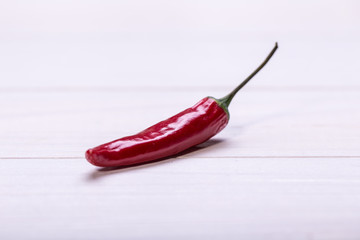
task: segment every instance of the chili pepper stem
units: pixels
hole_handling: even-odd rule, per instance
[[[278,45],[276,41],[274,48],[272,50],[263,62],[259,65],[257,69],[256,69],[239,85],[230,93],[224,97],[217,100],[222,107],[223,105],[227,109],[231,102],[233,98],[241,88],[245,86],[258,72],[262,69],[271,58],[277,49],[278,47]]]

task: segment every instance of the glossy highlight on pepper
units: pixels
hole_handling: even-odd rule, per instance
[[[236,94],[270,59],[278,47],[276,42],[275,46],[261,65],[247,78],[229,94],[222,98],[218,99],[211,97],[205,97],[193,106],[132,136],[127,136],[101,145],[87,150],[85,156],[87,160],[95,166],[104,167],[117,167],[135,165],[152,161],[177,154],[193,146],[197,145],[206,141],[224,129],[229,120],[229,114],[228,107],[232,99]]]

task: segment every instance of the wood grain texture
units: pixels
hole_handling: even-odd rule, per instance
[[[216,239],[285,240],[360,240],[360,49],[359,45],[360,33],[359,3],[355,1],[236,1],[144,1],[2,1],[0,12],[0,240],[75,240]],[[231,118],[228,126],[216,137],[179,155],[157,162],[130,168],[107,170],[94,167],[84,160],[85,149],[123,136],[135,133],[192,105],[205,96],[223,97],[258,65],[272,48],[275,41],[279,41],[279,48],[273,59],[235,98],[230,107]]]
[[[173,158],[143,166],[109,171],[96,168],[87,163],[83,156],[84,152],[88,147],[128,134],[134,133],[192,104],[208,90],[217,96],[223,93],[212,89],[193,90],[190,98],[188,91],[169,89],[160,92],[142,91],[140,97],[133,98],[133,92],[118,90],[90,91],[40,90],[14,91],[2,94],[3,100],[12,103],[2,108],[1,145],[0,166],[1,222],[4,227],[0,232],[1,239],[51,239],[145,239],[149,237],[159,239],[182,239],[186,238],[209,239],[237,238],[264,239],[356,239],[360,234],[358,227],[360,220],[360,195],[359,106],[350,102],[359,102],[359,91],[299,91],[243,90],[231,106],[231,120],[227,129],[211,140]],[[15,226],[22,231],[14,231]]]
[[[4,239],[17,239],[25,237],[29,239],[45,239],[51,236],[56,239],[70,238],[75,239],[145,239],[149,237],[163,239],[205,238],[221,239],[225,236],[230,239],[246,238],[261,239],[265,238],[284,239],[352,239],[360,233],[358,228],[360,205],[359,187],[360,183],[359,174],[360,168],[359,159],[323,158],[220,158],[198,158],[170,159],[166,161],[128,169],[109,171],[100,171],[90,166],[82,159],[21,159],[1,161],[1,218],[2,224],[9,227],[2,228],[0,236]],[[10,226],[18,226],[22,231],[16,231]]]
[[[119,89],[115,91],[97,91],[95,87],[92,91],[38,91],[5,93],[1,95],[3,105],[2,118],[5,123],[0,128],[2,133],[0,143],[3,147],[0,153],[0,158],[22,158],[26,157],[37,158],[61,157],[66,158],[73,157],[82,158],[84,149],[127,135],[134,134],[159,121],[165,119],[194,104],[203,97],[208,95],[219,96],[225,95],[226,91],[215,91],[207,88],[189,93],[186,89],[176,91],[171,88],[163,88],[164,91],[143,91],[139,94],[134,91],[123,91]],[[236,98],[230,107],[231,118],[228,127],[214,138],[216,143],[205,149],[193,152],[190,156],[203,157],[259,157],[263,156],[296,157],[360,157],[360,105],[360,91],[290,91],[285,90],[273,92],[272,90],[254,91],[244,89]]]

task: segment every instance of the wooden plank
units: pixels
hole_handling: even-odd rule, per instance
[[[128,169],[109,171],[96,170],[81,159],[32,159],[0,160],[0,169],[0,221],[2,225],[0,235],[1,239],[112,239],[116,238],[129,239],[165,239],[202,238],[221,239],[225,236],[230,239],[246,238],[259,239],[355,239],[359,236],[360,210],[360,159],[324,158],[307,158],[303,159],[293,158],[192,158],[172,160]]]
[[[149,86],[166,87],[203,86],[221,87],[225,85],[231,87],[239,81],[247,76],[261,63],[273,46],[275,41],[279,40],[279,50],[266,68],[262,70],[257,77],[257,86],[305,86],[359,87],[359,75],[357,68],[360,64],[360,48],[357,40],[360,36],[346,41],[328,40],[316,41],[312,38],[298,39],[288,39],[289,33],[281,37],[277,35],[260,41],[251,39],[238,39],[239,35],[232,36],[224,41],[220,41],[211,37],[201,36],[190,41],[167,41],[163,39],[157,39],[153,41],[144,40],[136,41],[119,39],[113,40],[113,36],[106,37],[100,41],[95,37],[81,36],[77,39],[57,39],[36,37],[32,40],[0,41],[0,63],[2,67],[0,73],[1,85],[5,87],[47,87],[51,86],[64,87],[84,87],[93,86],[98,87]],[[360,29],[358,21],[352,21],[358,23],[353,29]]]
[[[203,97],[208,95],[223,96],[225,91],[215,91],[214,89],[193,91],[189,93],[184,89],[176,91],[170,87],[169,91],[144,91],[140,93],[125,91],[69,91],[18,91],[0,94],[2,104],[0,113],[2,120],[0,142],[1,147],[0,158],[47,158],[51,157],[74,158],[82,158],[85,150],[90,147],[127,135],[133,134],[194,104]],[[360,103],[360,95],[358,90],[340,91],[270,91],[249,91],[245,89],[235,99],[230,107],[231,117],[228,127],[210,142],[205,144],[186,156],[207,157],[259,157],[263,156],[282,157],[322,157],[360,157]]]

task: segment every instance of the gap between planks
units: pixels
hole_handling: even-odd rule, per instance
[[[174,91],[182,91],[191,92],[217,90],[226,91],[233,88],[233,86],[165,86],[100,86],[63,86],[59,87],[4,87],[0,88],[0,92],[10,93],[23,92],[31,93],[48,92],[100,92],[98,91],[107,92],[121,92],[125,91],[142,92],[149,92],[149,90],[153,92]],[[248,91],[259,92],[265,91],[269,91],[273,92],[275,91],[308,92],[360,92],[360,85],[344,86],[325,86],[315,85],[313,86],[299,85],[297,86],[258,86],[255,88],[249,88]]]
[[[297,158],[301,159],[302,158],[306,159],[311,158],[359,158],[360,160],[360,156],[294,156],[288,155],[290,156],[197,156],[199,157],[185,156],[173,157],[174,159],[195,158],[200,159],[198,158],[216,159],[223,158],[227,159],[232,158],[244,159],[249,158]],[[0,159],[4,160],[21,159],[84,159],[86,158],[77,156],[71,157],[45,157],[41,156],[43,157],[0,157]]]

